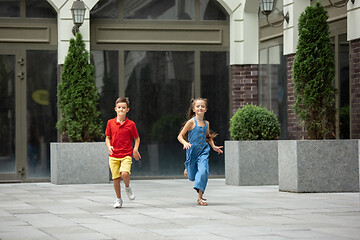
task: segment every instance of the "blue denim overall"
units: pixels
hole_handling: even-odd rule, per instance
[[[192,144],[191,148],[186,150],[186,156],[185,167],[187,171],[189,181],[195,181],[194,189],[198,191],[199,189],[204,192],[208,181],[209,169],[209,164],[208,164],[210,148],[209,144],[206,142],[207,124],[205,120],[205,126],[203,127],[198,126],[196,118],[194,116],[195,125],[194,129],[188,132],[188,140],[190,144]]]

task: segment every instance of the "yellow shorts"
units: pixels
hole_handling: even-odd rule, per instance
[[[109,157],[109,164],[112,175],[112,179],[120,178],[121,176],[121,172],[128,172],[130,175],[131,173],[132,158],[131,156],[127,156],[123,158],[119,158]]]

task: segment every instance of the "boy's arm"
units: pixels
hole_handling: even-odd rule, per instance
[[[135,142],[133,151],[133,155],[136,160],[142,159],[141,158],[141,156],[138,150],[139,148],[140,143],[140,139],[139,135],[136,139],[135,137]]]
[[[106,136],[105,141],[105,143],[107,147],[109,154],[110,155],[114,154],[113,153],[113,146],[110,145],[110,137],[108,136]]]

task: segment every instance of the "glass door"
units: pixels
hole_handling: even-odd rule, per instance
[[[26,133],[24,136],[24,130],[21,124],[21,119],[23,119],[24,105],[22,102],[21,93],[25,83],[25,61],[23,56],[20,51],[0,50],[0,181],[20,181],[24,178],[25,164],[25,151],[19,146],[24,145],[26,138]]]

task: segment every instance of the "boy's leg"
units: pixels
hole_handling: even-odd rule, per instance
[[[128,172],[124,171],[122,173],[121,171],[121,176],[125,185],[125,187],[127,187],[128,189],[130,182],[130,176]]]
[[[129,199],[132,200],[136,199],[135,198],[135,195],[134,195],[130,186],[130,178],[132,161],[132,157],[128,156],[128,157],[123,158],[121,162],[120,173],[121,171],[121,176],[125,185],[125,190]]]
[[[121,180],[120,169],[120,164],[121,164],[119,160],[115,160],[114,158],[109,158],[109,164],[112,175],[114,189],[116,194],[117,198],[121,198],[121,193],[120,184]]]
[[[119,177],[120,178],[113,179],[113,184],[116,195],[118,199],[121,198],[121,191],[120,186],[121,178]]]

